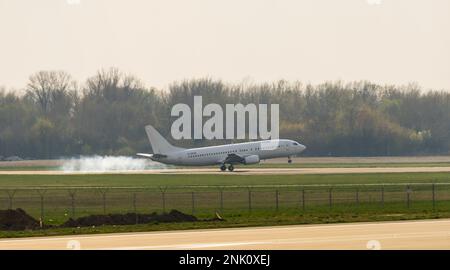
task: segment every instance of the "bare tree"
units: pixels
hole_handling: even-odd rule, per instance
[[[44,114],[48,114],[50,111],[52,106],[55,106],[56,103],[61,100],[61,97],[66,96],[69,90],[75,88],[75,83],[69,74],[65,72],[61,71],[40,71],[30,76],[28,85],[27,86],[27,94],[39,105],[41,109]]]

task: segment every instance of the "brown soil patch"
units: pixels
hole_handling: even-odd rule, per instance
[[[15,210],[10,209],[8,210],[0,210],[0,230],[31,230],[40,228],[40,222],[29,215],[23,210],[19,208]]]

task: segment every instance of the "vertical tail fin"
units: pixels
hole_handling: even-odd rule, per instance
[[[165,154],[178,151],[185,150],[182,148],[176,147],[170,144],[153,126],[149,125],[145,127],[145,130],[147,134],[149,140],[154,154]]]

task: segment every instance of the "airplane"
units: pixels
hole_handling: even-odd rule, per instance
[[[291,157],[304,151],[307,147],[295,141],[284,139],[257,141],[196,148],[189,149],[177,147],[172,145],[152,126],[148,124],[145,129],[154,154],[138,153],[136,155],[141,157],[148,158],[154,161],[166,164],[176,165],[197,166],[220,165],[220,171],[226,171],[227,167],[230,172],[234,170],[234,165],[239,164],[257,164],[262,160],[283,157],[288,157],[288,163],[292,162]]]

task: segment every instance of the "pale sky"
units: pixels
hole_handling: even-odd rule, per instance
[[[404,84],[415,81],[425,88],[444,89],[450,90],[450,0],[233,0],[14,0],[0,0],[0,86],[18,89],[25,86],[30,74],[40,70],[65,70],[81,83],[101,68],[116,67],[125,72],[136,75],[148,86],[166,88],[173,81],[206,76],[232,82],[247,80],[254,82],[271,81],[280,79],[297,80],[315,84],[332,80],[368,80],[381,84]]]

